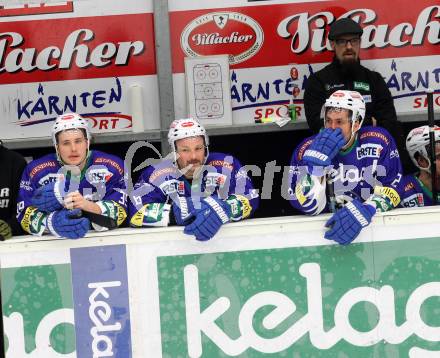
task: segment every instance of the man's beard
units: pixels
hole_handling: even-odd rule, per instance
[[[192,161],[188,161],[185,166],[186,170],[186,173],[189,177],[194,178],[198,177],[200,175],[202,167],[202,162],[201,162],[197,160],[190,160]]]
[[[343,59],[338,61],[341,67],[343,74],[349,77],[354,77],[355,73],[359,70],[360,64],[359,58],[341,58]]]

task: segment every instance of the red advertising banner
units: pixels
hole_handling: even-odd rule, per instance
[[[410,11],[396,11],[394,3],[379,0],[363,1],[337,1],[260,5],[218,9],[210,9],[170,12],[173,65],[173,73],[184,72],[183,57],[188,56],[229,54],[232,68],[245,68],[279,66],[291,63],[305,64],[329,62],[333,56],[327,40],[328,30],[332,22],[339,17],[350,17],[359,22],[364,29],[361,58],[365,60],[432,55],[440,55],[440,6],[437,0],[424,0],[416,1],[402,0],[398,2],[399,9],[410,9]]]
[[[0,6],[0,17],[16,16],[20,16],[40,14],[47,14],[60,13],[73,12],[73,1],[66,1],[65,3],[61,2],[50,4],[51,3],[45,4],[46,3],[36,4],[13,5],[7,6]]]
[[[45,81],[54,81],[148,75],[156,74],[153,14],[148,13],[119,15],[23,21],[0,23],[0,84],[24,83]]]

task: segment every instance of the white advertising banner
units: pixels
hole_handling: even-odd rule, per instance
[[[129,94],[131,85],[142,87],[142,107],[149,115],[139,128],[156,129],[160,128],[152,1],[148,0],[131,0],[122,2],[114,0],[82,1],[26,6],[8,6],[0,8],[0,99],[2,139],[12,139],[46,137],[50,135],[49,129],[55,117],[66,112],[76,112],[90,119],[93,133],[131,131],[133,118]]]
[[[144,358],[147,351],[150,357],[234,357],[244,355],[251,357],[296,356],[338,356],[374,358],[393,357],[427,358],[438,357],[440,351],[439,320],[438,314],[440,291],[439,272],[440,254],[438,247],[440,238],[439,207],[400,209],[377,215],[352,244],[343,247],[323,238],[325,223],[329,216],[253,219],[224,225],[214,239],[203,243],[183,234],[181,228],[119,229],[103,233],[91,233],[81,240],[64,240],[46,236],[42,238],[21,237],[0,244],[1,287],[3,319],[7,341],[6,358],[60,358],[91,357]]]
[[[303,93],[307,77],[331,61],[333,56],[327,37],[329,25],[338,17],[349,16],[360,22],[364,30],[361,46],[361,61],[365,66],[382,74],[393,96],[398,115],[408,119],[413,114],[426,113],[425,93],[428,88],[434,89],[435,111],[440,112],[440,5],[434,0],[422,0],[415,3],[408,0],[399,2],[399,8],[408,8],[412,11],[394,11],[392,3],[375,0],[367,3],[359,1],[335,1],[313,2],[285,1],[229,1],[207,8],[206,3],[170,0],[171,34],[173,61],[173,75],[176,115],[183,116],[187,113],[183,72],[184,57],[223,54],[230,54],[233,123],[258,123],[271,116],[286,117],[288,104],[295,104],[298,121],[305,121],[303,106]]]

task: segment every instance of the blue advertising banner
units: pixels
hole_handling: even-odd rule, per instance
[[[92,247],[71,249],[71,262],[74,305],[77,357],[103,357],[132,358],[127,267],[126,251],[124,245],[112,245],[114,246]]]

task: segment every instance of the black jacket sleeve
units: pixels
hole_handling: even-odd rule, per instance
[[[397,117],[395,108],[393,100],[390,92],[382,76],[377,72],[371,71],[370,74],[371,77],[370,82],[373,86],[372,97],[373,95],[372,101],[374,108],[371,115],[377,120],[379,125],[386,128],[387,127],[383,125],[385,122],[390,123],[394,123],[397,121]]]
[[[322,106],[324,105],[326,98],[326,92],[323,84],[315,74],[312,74],[307,80],[304,95],[304,106],[306,118],[309,128],[315,133],[319,132],[319,131],[323,126],[323,122],[320,117]]]
[[[10,190],[11,188],[9,211],[9,218],[6,220],[11,227],[13,236],[23,235],[24,233],[16,218],[17,210],[17,202],[18,192],[20,187],[20,183],[23,171],[27,164],[25,160],[21,155],[15,152],[9,151],[12,161],[11,185]]]

